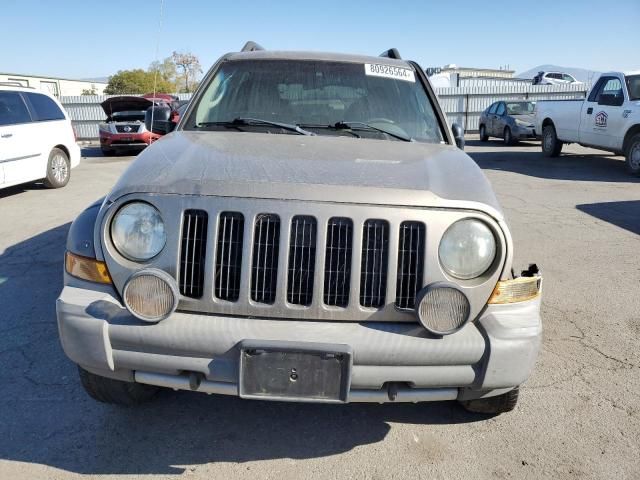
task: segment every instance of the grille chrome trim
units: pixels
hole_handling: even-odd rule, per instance
[[[374,219],[367,219],[363,225],[363,239],[361,244],[362,252],[361,265],[360,306],[372,308],[380,308],[385,304],[387,285],[387,280],[389,249],[389,224],[386,220]]]
[[[293,216],[291,223],[291,230],[289,238],[289,259],[287,273],[287,303],[308,306],[312,304],[316,256],[316,247],[317,225],[315,218],[310,216]]]
[[[273,304],[276,299],[278,276],[278,263],[280,247],[280,219],[278,215],[274,214],[259,214],[254,223],[254,237],[252,251],[253,249],[251,276],[251,299],[257,303]]]
[[[413,309],[415,305],[416,294],[422,287],[422,281],[424,274],[424,262],[426,238],[426,228],[424,223],[413,221],[405,221],[400,224],[398,236],[399,247],[397,249],[398,255],[396,279],[396,298],[395,303],[397,308],[404,309]]]
[[[208,220],[208,216],[207,212],[202,210],[190,209],[183,212],[183,221],[180,252],[179,289],[181,294],[187,297],[194,298],[202,298],[204,290],[204,279],[206,259],[206,243]]]
[[[220,213],[218,224],[217,245],[214,289],[214,293],[217,298],[229,301],[237,301],[240,294],[240,284],[242,272],[242,264],[244,233],[244,216],[239,212],[229,212],[225,211]]]
[[[353,222],[350,218],[342,217],[331,217],[327,223],[326,232],[324,278],[323,300],[326,305],[341,307],[345,308],[349,305],[351,289],[351,276],[353,261]]]

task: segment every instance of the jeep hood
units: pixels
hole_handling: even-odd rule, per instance
[[[208,132],[176,131],[158,140],[138,156],[121,177],[109,195],[108,200],[114,200],[128,194],[144,193],[186,195],[201,195],[387,205],[398,206],[464,208],[483,211],[502,219],[502,213],[489,183],[481,170],[469,156],[454,146],[439,144],[322,136],[311,136],[224,131]]]

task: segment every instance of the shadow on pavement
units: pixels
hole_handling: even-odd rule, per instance
[[[608,202],[589,204],[576,205],[577,209],[592,216],[612,224],[636,234],[640,235],[640,199],[633,201],[628,201]]]
[[[59,343],[55,315],[55,301],[62,287],[62,273],[65,238],[70,224],[65,224],[7,248],[0,256],[0,365],[0,381],[4,390],[0,400],[0,459],[45,465],[81,474],[182,474],[184,465],[286,458],[299,459],[323,457],[349,451],[356,447],[381,442],[390,430],[390,422],[422,424],[450,424],[480,421],[488,417],[469,414],[454,403],[376,405],[354,404],[341,406],[245,401],[236,398],[185,392],[163,391],[155,402],[135,408],[122,408],[98,403],[89,398],[81,388],[75,367],[64,355]]]
[[[544,157],[540,151],[539,145],[531,143],[520,143],[520,147],[532,146],[532,150],[515,150],[511,147],[505,146],[503,151],[493,149],[487,152],[479,151],[467,152],[476,162],[483,169],[507,171],[535,177],[548,179],[567,180],[613,182],[640,183],[640,178],[627,173],[625,163],[622,157],[604,154],[580,154],[564,153],[555,158]],[[495,147],[495,142],[489,142],[485,143],[473,140],[469,140],[466,145],[479,147],[486,146]]]

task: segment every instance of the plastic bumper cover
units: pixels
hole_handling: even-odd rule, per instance
[[[359,323],[252,319],[178,312],[158,324],[144,324],[132,317],[119,301],[114,292],[104,292],[66,286],[57,301],[57,313],[60,338],[65,352],[74,362],[98,374],[120,379],[174,388],[237,395],[239,344],[245,340],[261,341],[282,340],[299,343],[302,348],[308,342],[348,345],[354,351],[349,401],[422,401],[455,399],[488,391],[516,387],[525,381],[533,368],[541,340],[540,299],[508,305],[490,305],[476,322],[470,323],[457,333],[440,338],[433,338],[418,324],[371,322]]]

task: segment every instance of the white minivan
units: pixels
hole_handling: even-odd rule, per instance
[[[80,149],[76,142],[70,119],[58,101],[50,95],[27,88],[0,83],[0,188],[41,180],[50,188],[58,188],[66,185],[70,177],[70,170],[80,163]]]

